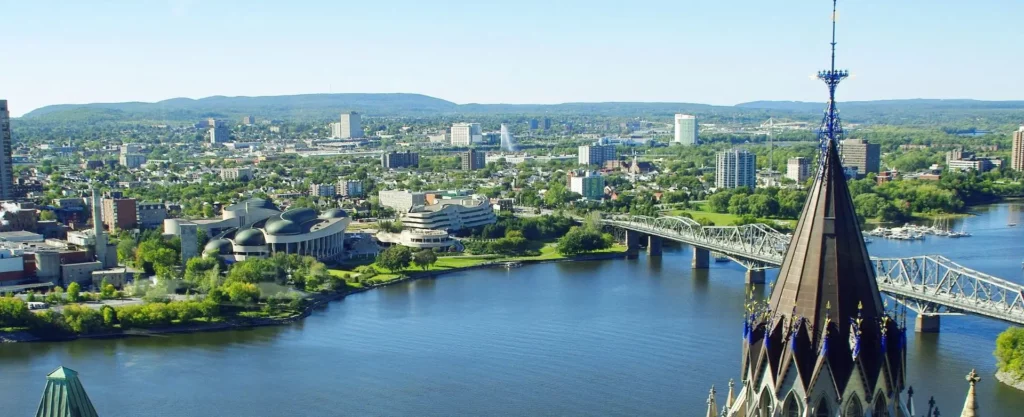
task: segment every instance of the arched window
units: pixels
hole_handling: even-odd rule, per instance
[[[831,413],[831,411],[828,405],[828,401],[824,398],[821,398],[817,406],[814,411],[815,413],[815,417],[835,417]]]
[[[773,408],[772,402],[772,398],[770,394],[768,389],[764,389],[761,396],[759,403],[758,410],[758,417],[771,417]]]
[[[795,394],[791,392],[784,404],[783,412],[782,417],[799,417],[803,414],[800,413],[800,407],[795,397]]]
[[[860,401],[855,394],[850,399],[846,407],[843,417],[865,417],[864,411]]]
[[[884,396],[881,392],[876,395],[877,399],[874,406],[873,417],[889,417],[887,406]]]

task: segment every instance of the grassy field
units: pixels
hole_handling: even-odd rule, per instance
[[[442,271],[472,267],[491,262],[522,261],[541,261],[565,259],[566,257],[558,253],[554,244],[550,243],[541,247],[540,254],[536,256],[506,257],[495,255],[481,255],[445,256],[439,257],[437,262],[425,271]],[[390,282],[401,278],[410,273],[424,272],[423,269],[413,267],[394,273],[385,270],[374,264],[369,265],[378,272],[373,278],[367,281],[372,284],[380,284]],[[331,274],[339,277],[348,274],[355,277],[361,274],[353,270],[357,267],[347,267],[330,269]],[[626,246],[616,244],[611,248],[593,253],[622,253],[626,251]]]
[[[730,226],[735,224],[740,218],[740,216],[727,213],[719,213],[702,210],[668,210],[664,214],[672,216],[680,216],[685,213],[690,215],[694,219],[706,218],[711,221],[717,226]],[[795,227],[796,219],[777,219],[759,218],[758,221],[769,225],[776,225],[781,223],[789,228]]]

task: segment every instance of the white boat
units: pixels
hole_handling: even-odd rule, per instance
[[[731,260],[727,256],[721,253],[716,252],[712,252],[712,256],[715,262],[728,262]]]

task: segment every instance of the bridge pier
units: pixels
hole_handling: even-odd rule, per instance
[[[710,264],[710,251],[706,249],[701,248],[694,246],[693,257],[691,265],[693,269],[708,269]]]
[[[628,230],[627,228],[625,236],[627,250],[626,252],[628,257],[635,257],[638,255],[641,233],[636,231]]]
[[[919,333],[938,333],[940,328],[941,316],[937,315],[923,313],[919,313],[915,319],[915,331]]]
[[[746,270],[745,280],[746,284],[764,284],[766,280],[766,273],[764,269],[759,270],[751,269]]]
[[[647,248],[648,256],[662,256],[662,238],[657,236],[650,235],[648,238],[648,243]]]

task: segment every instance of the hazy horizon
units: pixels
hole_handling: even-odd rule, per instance
[[[808,76],[828,66],[831,1],[777,4],[745,0],[728,5],[706,2],[639,1],[624,7],[616,2],[572,0],[553,5],[534,0],[502,4],[485,4],[456,0],[442,6],[404,0],[380,4],[314,1],[284,7],[229,0],[204,6],[187,0],[148,4],[120,1],[103,4],[60,4],[0,0],[8,19],[4,71],[0,71],[0,99],[8,99],[13,117],[47,105],[128,102],[153,102],[182,97],[189,98],[338,93],[420,93],[461,104],[554,104],[574,102],[657,102],[729,105],[760,100],[823,102],[825,86]],[[894,2],[879,0],[839,1],[838,64],[855,75],[840,87],[840,101],[931,99],[1024,100],[1024,85],[1012,70],[1024,66],[1024,56],[1014,52],[1024,41],[1017,16],[1024,15],[1024,1],[980,0],[969,5],[951,0]]]

